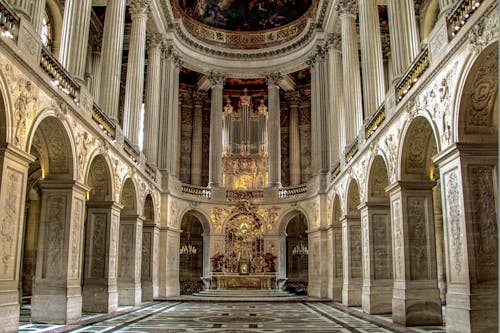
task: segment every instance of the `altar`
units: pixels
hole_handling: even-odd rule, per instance
[[[211,282],[211,288],[222,289],[248,289],[269,290],[278,289],[276,273],[253,273],[249,274],[227,273],[212,273]]]

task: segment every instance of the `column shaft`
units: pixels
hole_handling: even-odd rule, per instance
[[[118,122],[118,115],[121,73],[123,40],[125,20],[126,0],[111,0],[106,8],[106,13],[104,25],[102,52],[102,67],[100,83],[101,89],[100,100],[100,105],[102,109],[113,121]]]
[[[329,77],[328,79],[330,87],[338,87],[335,89],[330,89],[329,102],[329,109],[330,137],[330,167],[332,167],[341,160],[341,153],[346,145],[345,138],[345,129],[344,114],[343,110],[344,106],[343,80],[342,59],[342,55],[340,50],[341,46],[341,40],[340,35],[334,34],[329,37],[329,48],[328,57]]]
[[[158,166],[160,170],[168,170],[168,161],[169,131],[168,133],[170,106],[173,98],[172,91],[173,80],[175,73],[175,67],[173,63],[173,59],[169,56],[168,48],[163,50],[161,62],[161,84],[160,107],[162,111],[160,114],[160,120],[158,152]]]
[[[31,18],[32,16],[32,24],[36,32],[40,34],[42,26],[43,21],[43,17],[45,13],[46,4],[46,0],[36,0],[38,1],[34,1],[34,3]]]
[[[268,138],[268,155],[269,159],[268,164],[269,172],[268,183],[268,187],[281,186],[281,153],[280,146],[281,148],[280,127],[280,107],[279,88],[279,84],[282,79],[282,75],[279,73],[271,73],[266,78],[268,89],[268,132],[267,130]]]
[[[141,263],[141,277],[142,297],[142,301],[152,301],[158,297],[158,267],[159,235],[159,227],[152,221],[144,221],[143,230]]]
[[[297,185],[301,183],[300,155],[299,111],[300,97],[300,92],[295,91],[288,94],[287,96],[289,104],[290,113],[289,136],[289,147],[290,169],[290,185]]]
[[[66,0],[65,5],[61,43],[59,58],[61,63],[75,78],[81,82],[84,80],[85,67],[87,51],[91,12],[92,0]]]
[[[33,4],[33,0],[10,0],[10,2],[19,14],[25,17],[29,20],[31,20],[31,8]],[[35,1],[36,2],[40,0]]]
[[[169,95],[172,97],[169,101],[168,116],[168,152],[167,150],[168,169],[171,175],[178,177],[179,173],[178,166],[178,161],[180,142],[179,144],[180,127],[179,100],[180,102],[179,93],[179,85],[180,61],[173,52],[172,56],[174,61],[171,64],[171,82]]]
[[[363,77],[363,88],[364,110],[367,117],[375,112],[384,99],[385,92],[384,75],[380,27],[377,2],[376,0],[359,0],[360,31],[361,49]]]
[[[195,185],[201,185],[202,159],[202,124],[203,120],[202,118],[202,114],[204,103],[208,95],[204,92],[195,92],[193,95],[194,102],[193,119],[192,139],[191,162],[191,183]]]
[[[131,3],[130,9],[132,18],[132,25],[128,57],[125,97],[124,104],[124,115],[123,124],[124,134],[130,141],[134,147],[138,147],[139,139],[140,111],[143,100],[144,82],[144,68],[145,52],[146,30],[148,4],[148,0],[136,0]]]
[[[222,185],[222,128],[223,118],[222,114],[223,108],[223,90],[224,76],[218,73],[211,72],[209,78],[212,84],[211,101],[211,110],[210,143],[209,177],[209,186],[213,186],[217,187]]]

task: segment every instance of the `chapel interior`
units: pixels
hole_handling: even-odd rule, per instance
[[[102,331],[104,327],[132,332],[498,332],[498,0],[0,0],[0,332]]]

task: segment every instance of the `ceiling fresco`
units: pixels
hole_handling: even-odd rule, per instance
[[[184,11],[184,13],[200,22],[215,28],[237,31],[258,31],[267,30],[280,27],[289,23],[297,19],[307,12],[311,5],[313,0],[178,0],[180,8]]]

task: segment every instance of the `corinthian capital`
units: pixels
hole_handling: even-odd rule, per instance
[[[283,75],[281,73],[277,72],[272,72],[274,73],[270,73],[265,77],[267,85],[274,85],[278,86],[282,80],[283,79]]]
[[[339,33],[331,33],[330,35],[329,33],[327,40],[328,44],[332,46],[335,49],[339,51],[341,51],[341,34]]]
[[[292,106],[297,106],[299,105],[301,100],[301,96],[300,91],[293,91],[285,93],[285,97],[288,102],[289,105]]]
[[[337,4],[336,9],[341,15],[356,15],[358,11],[358,7],[357,2],[356,0],[339,0]]]
[[[160,50],[162,46],[163,38],[161,33],[151,33],[147,35],[147,46],[149,50]]]
[[[221,85],[223,85],[224,84],[225,76],[224,74],[212,71],[208,74],[208,78],[212,86]]]
[[[149,8],[150,4],[150,0],[130,0],[130,3],[129,8],[132,18],[136,16],[142,16],[147,15]]]

